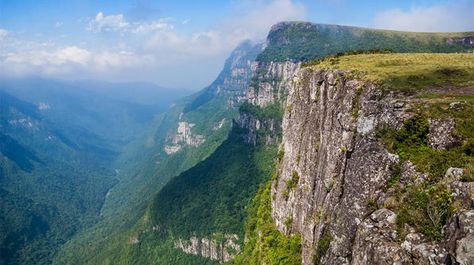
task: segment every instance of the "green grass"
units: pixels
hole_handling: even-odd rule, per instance
[[[317,69],[330,69],[347,70],[351,71],[355,76],[367,81],[383,85],[390,89],[403,89],[411,91],[425,88],[429,86],[440,85],[472,86],[472,82],[474,79],[474,54],[451,54],[419,53],[391,53],[387,54],[367,54],[349,55],[333,58],[332,57],[316,62],[310,66]]]

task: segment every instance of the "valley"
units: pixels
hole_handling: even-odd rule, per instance
[[[0,265],[19,264],[194,264],[198,265],[297,264],[357,265],[364,264],[473,264],[474,258],[474,32],[421,33],[285,20],[272,25],[264,40],[246,39],[233,48],[213,82],[199,91],[161,87],[149,82],[109,82],[90,79],[70,80],[39,77],[0,77]],[[89,23],[88,34],[97,34],[102,29],[106,40],[113,34],[141,34],[149,30],[172,30],[171,19],[150,25],[141,20],[126,22],[123,15],[106,16],[101,12]],[[140,50],[150,52],[153,42],[173,41],[173,45],[180,46],[179,35],[168,34],[146,42]],[[120,57],[106,53],[108,60],[93,59],[103,67],[133,53],[121,42]],[[74,64],[84,64],[92,55],[74,48]],[[134,74],[144,76],[155,62],[151,55],[145,58],[146,65]],[[218,34],[212,32],[187,40],[195,45]],[[176,74],[184,80],[192,75],[183,70]],[[206,67],[206,62],[199,62],[196,71]],[[137,62],[127,57],[127,66]],[[184,58],[189,50],[181,47]]]

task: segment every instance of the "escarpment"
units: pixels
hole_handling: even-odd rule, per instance
[[[460,182],[461,172],[457,177],[447,178],[449,172],[439,180],[433,180],[433,175],[418,173],[412,167],[400,166],[411,162],[401,153],[402,157],[385,145],[380,132],[387,129],[396,132],[408,130],[409,125],[419,118],[420,99],[370,82],[362,81],[348,71],[332,70],[322,70],[315,67],[305,67],[298,70],[289,85],[282,130],[283,136],[280,151],[283,157],[277,169],[271,190],[272,214],[277,229],[287,235],[300,234],[302,238],[302,264],[422,264],[470,264],[474,259],[471,253],[473,242],[473,197],[472,182]],[[414,137],[426,138],[425,146],[427,150],[454,145],[453,137],[454,121],[451,117],[441,127],[439,121],[426,122],[424,133]],[[397,205],[397,199],[427,195],[432,189],[437,199],[425,198],[411,202],[425,205],[426,209],[411,210],[409,205]],[[415,222],[404,222],[406,211],[419,212],[417,218],[427,218],[426,224],[420,225]],[[461,185],[468,198],[460,199],[460,192],[446,186]],[[456,209],[438,206],[443,203],[449,204],[454,201],[460,205]],[[436,236],[424,230],[431,226],[442,231],[433,232]],[[448,196],[442,203],[441,196]],[[397,187],[392,187],[395,178]],[[416,188],[412,193],[406,191]],[[472,124],[472,118],[466,122]]]
[[[376,125],[385,123],[394,128],[399,127],[406,115],[399,103],[392,95],[383,96],[382,91],[375,86],[349,78],[345,72],[316,70],[307,67],[297,74],[296,81],[289,89],[286,112],[283,123],[283,139],[282,148],[284,156],[278,175],[278,179],[273,183],[272,192],[275,198],[272,203],[272,211],[278,230],[287,233],[301,233],[303,240],[303,264],[310,264],[316,254],[317,242],[323,238],[331,238],[331,250],[323,257],[328,264],[342,262],[349,263],[353,239],[358,225],[370,211],[368,200],[376,200],[390,176],[390,166],[398,162],[398,157],[388,152],[374,137]],[[290,181],[297,184],[290,186]],[[290,218],[292,225],[287,225]]]
[[[294,75],[301,68],[301,63],[285,62],[280,63],[276,62],[260,62],[254,72],[243,102],[239,109],[238,125],[248,130],[244,137],[246,142],[256,144],[259,137],[267,144],[278,142],[278,136],[281,131],[282,116],[284,111],[284,103],[286,100],[288,90],[287,87],[293,80]]]

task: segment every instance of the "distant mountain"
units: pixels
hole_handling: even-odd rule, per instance
[[[373,29],[357,27],[325,24],[318,24],[306,22],[282,22],[273,26],[270,31],[267,38],[267,45],[264,51],[258,55],[257,60],[266,62],[273,61],[309,61],[329,55],[355,50],[390,50],[396,52],[461,52],[474,51],[474,32],[450,33],[419,33]]]

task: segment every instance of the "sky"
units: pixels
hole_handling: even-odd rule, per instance
[[[13,77],[36,76],[66,80],[92,79],[115,82],[130,81],[147,81],[166,87],[180,89],[200,89],[210,84],[220,71],[226,58],[239,43],[248,39],[256,41],[264,40],[271,26],[277,22],[289,20],[300,20],[318,23],[337,24],[410,31],[474,31],[474,0],[454,0],[450,1],[420,0],[409,1],[399,0],[360,1],[340,0],[202,0],[174,0],[162,1],[140,0],[40,0],[0,0],[0,77]]]

